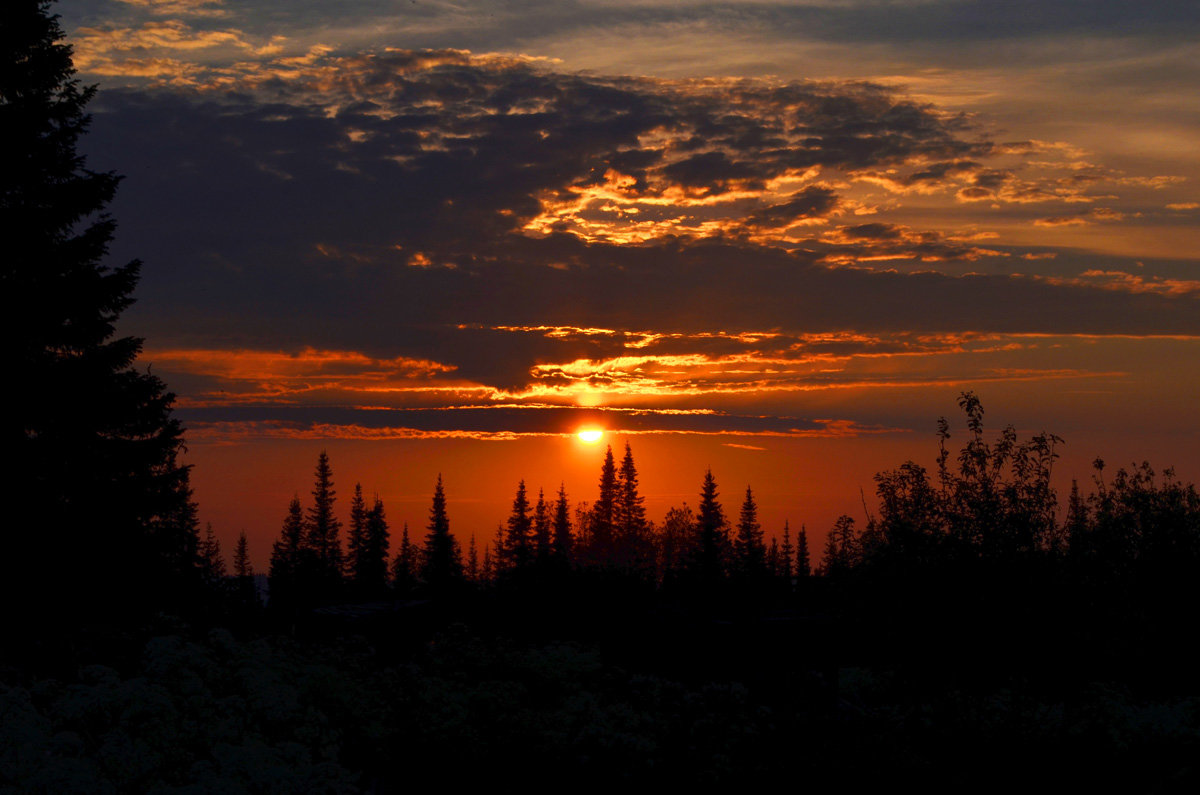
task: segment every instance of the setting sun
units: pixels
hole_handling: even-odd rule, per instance
[[[577,436],[583,443],[592,444],[599,442],[603,436],[603,431],[598,429],[586,429],[578,432]]]

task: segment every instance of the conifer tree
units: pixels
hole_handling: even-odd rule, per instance
[[[356,483],[351,501],[350,518],[347,536],[347,545],[345,559],[346,576],[350,578],[356,589],[360,586],[364,561],[364,544],[368,511],[363,495],[361,484]]]
[[[785,525],[783,533],[783,542],[780,549],[780,568],[779,575],[786,586],[790,587],[794,571],[793,564],[795,556],[795,549],[791,540],[789,523],[785,519]]]
[[[702,588],[710,589],[716,586],[724,577],[726,552],[728,545],[728,530],[722,507],[717,499],[719,495],[715,480],[709,469],[705,476],[700,499],[696,530],[696,540],[693,551],[692,568]]]
[[[254,575],[253,567],[249,556],[247,535],[244,529],[240,531],[237,543],[235,547],[234,564],[234,573],[237,578],[252,578]]]
[[[544,497],[544,490],[539,488],[538,499],[534,509],[533,522],[533,535],[536,559],[540,565],[544,565],[550,558],[552,549],[551,520],[549,508]]]
[[[273,544],[268,577],[269,603],[272,608],[287,607],[294,603],[296,596],[297,579],[303,542],[304,528],[303,510],[298,496],[294,496],[291,502],[278,539]]]
[[[390,545],[390,534],[383,503],[376,494],[372,507],[367,511],[356,566],[356,584],[361,597],[375,599],[383,597],[386,593],[388,585],[388,568],[387,563]]]
[[[442,478],[439,474],[432,502],[422,558],[421,579],[428,592],[437,598],[450,594],[462,580],[462,568],[461,553],[450,530],[450,525],[446,509],[446,502]]]
[[[215,534],[211,523],[206,523],[205,535],[200,544],[199,554],[200,558],[200,569],[205,585],[214,592],[223,587],[224,580],[227,575],[226,565],[220,547],[219,540]]]
[[[812,559],[809,549],[809,531],[804,525],[800,525],[800,532],[796,533],[796,592],[801,599],[805,598],[809,590],[809,582],[812,577]]]
[[[605,565],[613,563],[613,547],[618,494],[618,478],[614,456],[609,445],[602,466],[598,498],[592,506],[588,516],[588,554],[593,562]]]
[[[571,561],[573,553],[573,540],[569,505],[564,485],[560,483],[560,490],[556,499],[552,525],[554,558],[562,564],[566,564]]]
[[[312,492],[313,504],[308,510],[307,516],[305,546],[306,555],[302,559],[302,565],[306,570],[304,578],[306,587],[311,587],[317,599],[325,601],[336,598],[340,591],[343,563],[340,536],[341,523],[334,513],[336,493],[333,487],[332,472],[327,453],[321,450],[315,472],[315,482]]]
[[[769,577],[774,580],[781,576],[782,567],[781,554],[777,538],[772,537],[770,546],[768,547],[766,555],[766,571]]]
[[[416,584],[416,579],[419,566],[417,548],[411,543],[407,523],[404,523],[398,552],[393,562],[392,571],[392,587],[399,596],[406,596],[412,591]]]
[[[495,574],[493,560],[489,547],[491,545],[485,545],[483,557],[483,561],[481,567],[481,582],[484,584],[489,584],[493,581]]]
[[[766,568],[765,549],[761,527],[757,518],[757,507],[752,494],[751,488],[747,486],[745,500],[741,509],[734,545],[735,561],[739,575],[747,581],[756,581],[763,578]]]
[[[467,566],[466,576],[469,582],[475,585],[480,584],[480,567],[475,534],[472,534],[468,545]]]
[[[511,572],[524,569],[531,560],[531,544],[532,520],[529,514],[530,507],[526,492],[525,484],[522,479],[519,483],[510,514],[498,548],[497,564],[501,572]]]
[[[19,521],[5,527],[5,554],[0,557],[0,588],[42,593],[41,607],[71,607],[59,617],[95,610],[123,616],[170,599],[186,599],[199,582],[196,520],[187,468],[177,462],[183,445],[182,426],[171,415],[174,398],[160,379],[134,368],[143,340],[115,335],[115,322],[132,301],[141,263],[112,267],[104,263],[116,226],[107,209],[120,179],[115,173],[91,171],[76,146],[92,120],[84,109],[97,90],[76,80],[71,50],[47,0],[5,0],[0,7],[0,233],[5,247],[0,263],[0,336],[6,341],[6,406],[0,428],[6,459],[16,464],[3,481],[5,504],[37,506],[37,530]]]
[[[234,593],[235,603],[240,607],[260,607],[254,577],[254,570],[250,559],[246,531],[241,530],[235,547],[234,560]]]
[[[630,446],[626,441],[624,456],[618,474],[614,514],[615,545],[617,549],[617,562],[624,566],[642,570],[649,564],[650,551],[648,547],[648,526],[645,514],[644,499],[639,493],[637,472]]]

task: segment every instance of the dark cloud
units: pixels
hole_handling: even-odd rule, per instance
[[[289,74],[245,74],[230,87],[187,91],[116,89],[103,93],[89,144],[93,167],[120,169],[128,175],[113,211],[121,223],[117,257],[142,257],[147,263],[140,304],[128,316],[159,343],[294,349],[310,346],[434,360],[455,367],[457,377],[503,388],[528,385],[533,365],[605,356],[613,341],[497,332],[493,326],[593,326],[621,331],[704,332],[955,331],[1070,333],[1200,333],[1194,298],[999,275],[908,274],[825,267],[870,260],[967,261],[997,254],[945,233],[886,222],[851,223],[839,182],[812,184],[809,169],[841,178],[883,173],[924,185],[967,175],[984,192],[1011,181],[1007,170],[986,166],[995,146],[973,135],[963,120],[869,83],[669,81],[556,73],[513,57],[476,58],[460,51],[406,51],[336,60]],[[766,233],[799,220],[826,222],[784,239]],[[776,194],[763,186],[790,180],[798,184]],[[734,190],[744,192],[717,207],[711,202]]]
[[[831,188],[811,186],[788,196],[788,201],[770,206],[752,213],[749,219],[752,224],[775,226],[786,226],[803,219],[826,216],[838,205],[838,196]]]
[[[486,50],[496,48],[496,43],[565,36],[605,29],[703,24],[722,29],[753,30],[764,36],[797,37],[837,42],[924,43],[999,41],[1044,36],[1084,35],[1114,37],[1149,36],[1172,40],[1188,40],[1200,25],[1200,14],[1192,0],[1162,0],[1133,4],[1119,0],[885,0],[847,0],[843,2],[664,2],[612,3],[581,0],[469,0],[452,4],[403,0],[359,0],[349,12],[342,7],[333,12],[326,0],[259,0],[249,3],[231,0],[222,6],[237,17],[239,27],[265,37],[284,31],[291,35],[316,34],[337,27],[349,32],[372,28],[404,31],[407,46],[455,46]],[[120,6],[106,0],[79,0],[70,11],[73,18],[89,21],[121,12]],[[210,27],[229,23],[223,17],[206,21]]]

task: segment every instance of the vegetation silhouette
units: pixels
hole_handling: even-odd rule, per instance
[[[10,388],[1,434],[8,459],[18,463],[4,479],[6,504],[37,506],[37,526],[8,522],[0,581],[10,604],[24,595],[39,593],[40,610],[58,625],[80,617],[143,615],[169,603],[179,610],[198,597],[198,529],[187,468],[177,461],[184,445],[181,425],[171,414],[174,398],[159,378],[133,367],[143,340],[115,335],[115,323],[130,304],[141,266],[137,260],[115,268],[104,263],[116,226],[106,209],[121,179],[115,173],[91,171],[76,146],[92,120],[85,110],[97,88],[79,85],[57,18],[48,13],[48,2],[17,0],[4,3],[0,18],[0,233],[6,246],[0,276],[0,322],[11,347],[6,365]],[[40,634],[46,626],[41,618],[22,611],[13,621],[25,632]]]

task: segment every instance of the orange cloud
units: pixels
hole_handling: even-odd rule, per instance
[[[1132,293],[1147,293],[1176,296],[1185,296],[1200,294],[1200,280],[1172,279],[1163,277],[1147,276],[1112,270],[1088,270],[1075,277],[1045,277],[1041,279],[1050,283],[1077,286],[1090,286],[1108,290]]]

